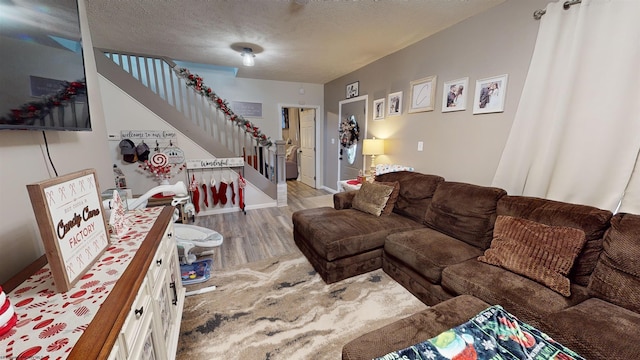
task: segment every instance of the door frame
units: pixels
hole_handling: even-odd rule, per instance
[[[364,115],[365,118],[364,131],[360,133],[365,135],[361,137],[362,141],[366,138],[368,131],[368,111],[369,107],[368,102],[368,94],[359,96],[351,98],[344,100],[339,101],[338,125],[338,129],[340,129],[342,121],[342,105],[358,101],[365,100]],[[337,177],[336,185],[340,182],[341,175],[341,161],[339,156],[338,156]],[[338,141],[338,154],[341,146],[340,141]],[[364,156],[363,157],[363,171],[366,165],[365,166]],[[336,187],[339,189],[339,186]]]
[[[278,119],[280,124],[281,122],[282,112],[284,108],[313,109],[315,109],[315,175],[314,188],[318,189],[318,184],[323,184],[323,176],[320,168],[320,164],[323,164],[324,157],[323,150],[323,145],[321,136],[322,132],[322,124],[324,123],[322,119],[321,106],[319,105],[309,105],[278,103]],[[282,125],[279,126],[280,132],[280,138],[282,138]]]

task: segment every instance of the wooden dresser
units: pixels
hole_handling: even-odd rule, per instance
[[[172,221],[173,206],[132,211],[128,215],[132,223],[130,231],[118,240],[112,240],[107,249],[80,280],[67,293],[56,293],[51,274],[44,256],[2,286],[18,314],[17,326],[0,338],[0,358],[33,358],[104,359],[175,359],[185,295],[181,280],[179,263]]]

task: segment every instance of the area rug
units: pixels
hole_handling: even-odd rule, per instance
[[[340,359],[342,346],[358,336],[420,311],[428,308],[382,271],[378,270],[329,285],[325,284],[301,253],[295,253],[234,268],[215,272],[207,282],[187,287],[187,292],[216,284],[217,290],[204,294],[188,296],[185,301],[178,347],[177,359],[244,359],[248,360],[313,359]]]

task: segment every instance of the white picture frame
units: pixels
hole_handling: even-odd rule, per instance
[[[400,92],[396,92],[388,94],[388,103],[387,112],[388,116],[394,116],[401,115],[402,111],[402,103],[403,93],[401,90]]]
[[[504,74],[502,75],[476,80],[473,110],[473,114],[478,114],[503,112],[507,88],[508,74]]]
[[[434,110],[435,93],[437,81],[437,76],[431,76],[416,80],[410,82],[410,102],[408,112],[413,113],[430,111]]]
[[[469,77],[457,79],[448,81],[443,83],[442,112],[449,112],[466,110],[467,99],[467,95],[469,91],[468,85]]]
[[[385,117],[386,108],[385,105],[385,98],[382,98],[374,100],[373,105],[373,120],[383,120]]]
[[[355,97],[359,96],[359,81],[357,81],[346,85],[346,99],[354,98]]]

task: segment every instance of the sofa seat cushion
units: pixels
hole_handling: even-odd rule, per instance
[[[496,218],[496,209],[498,200],[507,193],[503,189],[475,185],[471,184],[445,181],[440,183],[426,212],[424,222],[430,227],[474,246],[484,249],[488,248],[492,238],[494,225]]]
[[[386,237],[391,233],[425,227],[420,223],[394,213],[379,217],[353,209],[336,210],[328,207],[297,211],[293,214],[292,219],[297,231],[309,240],[307,245],[320,257],[330,261],[370,251],[377,248],[382,249]]]
[[[472,258],[476,258],[483,253],[481,249],[475,247],[432,229],[425,228],[392,234],[388,236],[384,246],[384,251],[400,261],[405,265],[434,284],[440,284],[442,270],[447,266],[459,263]]]
[[[443,302],[425,310],[358,337],[345,345],[342,350],[342,360],[368,360],[382,356],[392,351],[404,348],[429,339],[451,328],[466,322],[478,313],[486,309],[490,305],[476,298],[463,295]]]
[[[589,206],[569,203],[533,197],[521,196],[508,196],[502,196],[497,205],[497,214],[522,218],[551,226],[563,226],[576,228],[582,230],[585,234],[586,243],[579,254],[569,275],[570,281],[587,287],[591,275],[602,250],[603,237],[609,226],[609,222],[612,216],[612,212]]]
[[[611,221],[611,227],[604,238],[604,251],[597,264],[588,287],[591,295],[640,313],[640,215],[619,213],[614,216]]]
[[[540,328],[555,340],[570,348],[587,359],[593,360],[616,359],[640,359],[640,314],[631,311],[626,309],[596,298],[592,298],[556,313],[550,314],[541,320]]]
[[[536,327],[536,320],[544,314],[559,311],[576,304],[588,298],[587,287],[571,284],[571,296],[566,297],[535,281],[502,268],[484,263],[475,259],[471,259],[462,263],[450,266],[443,270],[441,283],[444,288],[456,294],[466,294],[474,296],[489,303],[502,305],[506,310]]]

